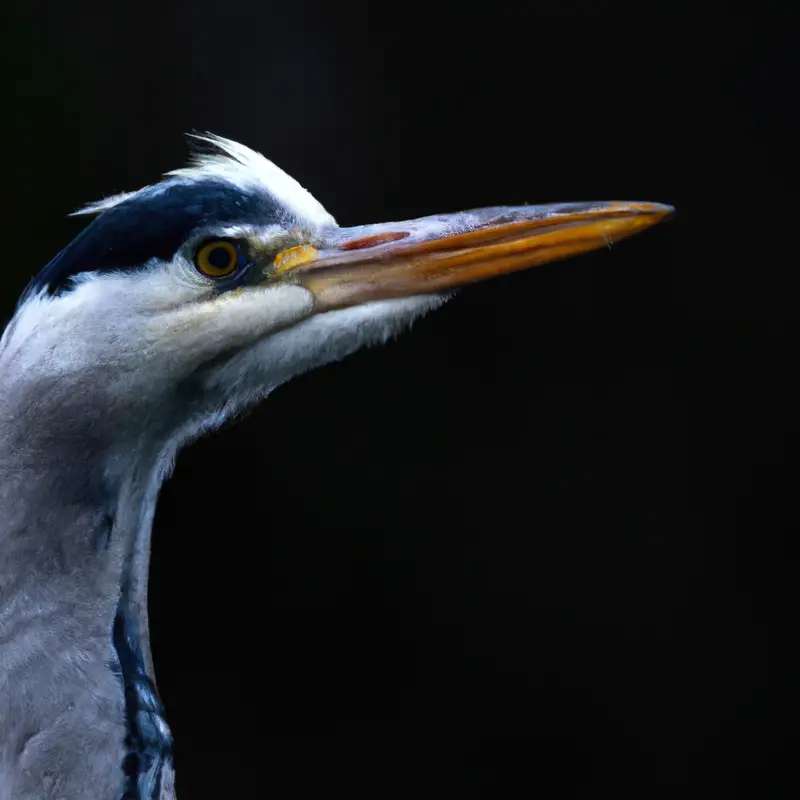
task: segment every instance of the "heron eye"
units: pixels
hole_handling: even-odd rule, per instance
[[[227,240],[215,240],[206,243],[198,249],[195,255],[195,264],[199,271],[206,276],[216,278],[229,276],[237,268],[239,257],[239,252],[235,243]]]

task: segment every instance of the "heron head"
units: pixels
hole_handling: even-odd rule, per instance
[[[5,336],[0,357],[22,382],[55,378],[64,402],[81,407],[90,391],[104,418],[131,437],[154,432],[163,437],[215,425],[233,411],[248,406],[297,373],[340,358],[365,345],[381,342],[442,302],[460,285],[597,249],[653,225],[671,212],[669,207],[651,203],[600,202],[493,208],[432,216],[409,221],[342,228],[312,195],[263,156],[230,140],[205,135],[198,138],[205,149],[190,166],[167,174],[162,181],[132,193],[113,196],[77,212],[96,217],[31,283]]]

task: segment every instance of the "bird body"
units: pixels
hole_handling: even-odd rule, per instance
[[[390,337],[444,302],[454,286],[595,248],[654,224],[671,210],[655,204],[582,204],[491,209],[344,230],[299,184],[260,155],[229,140],[206,136],[201,142],[212,151],[151,187],[106,199],[83,210],[96,218],[30,283],[0,344],[0,799],[166,800],[173,796],[172,739],[155,686],[148,632],[147,585],[152,521],[158,492],[181,446],[257,402],[293,376]]]

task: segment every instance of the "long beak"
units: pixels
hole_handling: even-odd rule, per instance
[[[551,262],[604,247],[653,226],[673,213],[671,206],[644,202],[602,202],[490,208],[421,218],[409,221],[333,229],[317,247],[305,244],[279,253],[269,278],[293,280],[308,288],[315,296],[317,307],[323,310],[355,305],[369,301],[446,291],[465,284]]]

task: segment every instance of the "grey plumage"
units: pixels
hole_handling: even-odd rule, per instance
[[[102,201],[86,210],[98,218],[32,282],[0,342],[0,800],[72,798],[150,800],[174,797],[170,735],[155,688],[148,636],[147,583],[151,528],[157,493],[181,445],[255,403],[292,376],[387,339],[444,302],[450,289],[462,283],[565,256],[565,249],[540,252],[560,242],[561,231],[586,225],[586,251],[651,224],[670,210],[653,204],[596,204],[496,209],[343,230],[310,194],[263,157],[232,141],[205,138],[214,151],[150,188]],[[208,242],[222,244],[207,265],[199,255]],[[213,273],[227,252],[234,255],[223,276]]]

